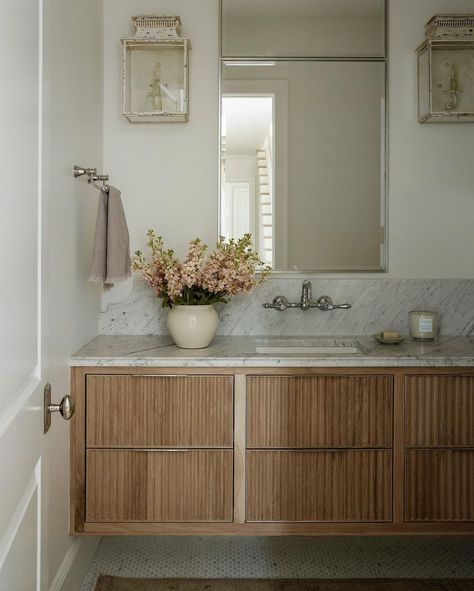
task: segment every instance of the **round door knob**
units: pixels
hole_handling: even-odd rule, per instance
[[[60,404],[52,404],[48,405],[48,411],[51,413],[55,412],[59,412],[65,420],[70,420],[74,413],[75,406],[73,398],[69,395],[65,395],[61,400]]]

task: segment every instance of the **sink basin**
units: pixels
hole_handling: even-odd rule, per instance
[[[357,344],[353,339],[336,338],[319,338],[315,339],[287,338],[270,338],[257,340],[256,345],[256,354],[263,354],[305,355],[324,355],[357,354],[361,353],[360,349]]]

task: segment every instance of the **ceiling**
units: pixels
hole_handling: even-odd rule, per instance
[[[222,101],[222,116],[223,120],[222,131],[226,138],[226,155],[245,154],[254,155],[257,149],[262,146],[273,119],[272,97],[224,97]]]

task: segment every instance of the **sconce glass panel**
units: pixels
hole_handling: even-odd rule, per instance
[[[418,58],[418,115],[420,123],[431,122],[474,122],[474,15],[434,15],[425,26],[426,40],[417,50]]]
[[[434,45],[430,40],[420,48],[418,55],[419,101],[419,122],[474,122],[474,43],[451,45],[447,43]]]
[[[147,40],[140,41],[134,40],[123,40],[124,53],[123,58],[124,63],[123,78],[123,114],[132,122],[176,122],[188,120],[188,77],[187,73],[188,59],[188,39],[180,40],[161,40],[157,41]]]

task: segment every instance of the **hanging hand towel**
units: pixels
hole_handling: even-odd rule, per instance
[[[131,276],[131,270],[129,244],[129,234],[119,190],[112,186],[108,186],[108,192],[102,190],[100,193],[92,259],[89,277],[89,281],[103,283],[104,289],[109,289],[115,283],[126,279]]]

